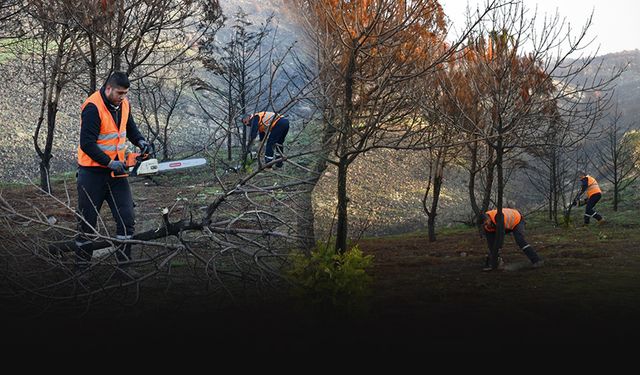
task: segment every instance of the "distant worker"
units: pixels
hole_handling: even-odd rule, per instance
[[[595,218],[600,225],[605,222],[604,218],[594,210],[596,203],[601,199],[602,193],[600,188],[596,179],[588,175],[584,172],[579,172],[579,179],[581,182],[581,190],[571,204],[574,206],[578,205],[580,198],[585,191],[587,196],[586,201],[586,205],[584,217],[584,226],[589,225],[591,218]]]
[[[274,159],[274,147],[278,153],[277,159],[283,157],[284,147],[284,142],[289,130],[289,122],[287,118],[279,114],[272,112],[259,112],[247,115],[242,118],[243,124],[251,128],[248,144],[249,151],[252,143],[258,134],[261,141],[268,136],[265,148],[265,163],[271,163]],[[275,166],[279,168],[283,166],[282,161],[278,161]]]
[[[540,258],[532,246],[528,244],[524,237],[525,227],[525,221],[521,214],[518,210],[510,208],[502,208],[504,219],[505,234],[512,233],[517,244],[535,268],[542,266],[544,262]],[[489,255],[491,253],[491,249],[495,242],[496,236],[496,221],[497,209],[485,212],[482,217],[483,221],[483,231],[489,247]],[[490,255],[487,258],[483,271],[490,271],[494,269],[490,263]],[[502,266],[503,262],[500,256],[500,249],[497,249],[496,254],[498,258],[498,268]]]

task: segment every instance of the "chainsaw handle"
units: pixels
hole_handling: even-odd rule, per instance
[[[150,145],[152,144],[145,144],[144,148],[141,149],[140,154],[143,160],[148,158],[150,155],[152,146]]]
[[[114,171],[111,172],[111,177],[114,178],[120,178],[127,177],[130,175],[126,172],[122,173],[117,173]]]

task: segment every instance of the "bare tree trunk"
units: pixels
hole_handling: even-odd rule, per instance
[[[558,174],[558,164],[559,164],[557,148],[553,145],[553,150],[551,153],[551,166],[549,182],[549,220],[552,221],[556,225],[558,225],[558,201],[560,197],[558,186],[560,180]]]
[[[614,195],[613,206],[613,210],[616,211],[618,210],[619,196],[619,184],[616,179],[616,183],[614,183]]]
[[[312,194],[315,183],[312,183],[312,185],[300,195],[298,206],[300,210],[300,215],[297,221],[297,230],[299,237],[298,245],[302,251],[303,251],[308,255],[315,245],[315,239],[314,216]]]
[[[491,194],[493,187],[494,174],[496,166],[496,164],[494,161],[493,148],[489,148],[489,155],[486,172],[487,173],[485,183],[485,187],[483,199],[481,209],[481,214],[487,211],[489,207],[491,199]]]
[[[554,173],[555,169],[555,155],[552,149],[550,153],[549,179],[548,192],[548,218],[551,222],[553,219],[553,211],[554,195],[555,177]]]
[[[337,195],[338,199],[336,245],[336,251],[341,253],[347,250],[348,217],[347,207],[348,207],[347,185],[348,165],[348,161],[346,157],[341,157],[338,166],[338,177]]]
[[[348,148],[348,135],[353,124],[353,97],[355,64],[355,56],[352,49],[346,69],[345,74],[344,110],[342,117],[342,121],[341,128],[344,133],[340,135],[341,140],[338,146],[340,155],[338,163],[338,185],[337,189],[338,195],[338,211],[336,241],[336,252],[344,253],[347,249],[348,223],[348,209],[347,182],[349,161],[347,152]]]
[[[230,161],[232,160],[232,137],[234,124],[233,117],[233,113],[232,92],[233,85],[231,79],[228,82],[228,98],[229,96],[228,105],[228,119],[227,142],[227,160]],[[242,156],[245,158],[244,162],[246,162],[246,153]]]
[[[97,66],[98,66],[95,35],[88,33],[87,37],[90,50],[89,71],[90,82],[89,85],[89,95],[97,90],[98,85],[97,84]]]
[[[498,257],[500,249],[503,247],[505,233],[504,218],[502,207],[504,185],[503,166],[503,155],[504,151],[502,138],[500,136],[497,141],[496,154],[497,184],[497,199],[496,206],[497,204],[496,225],[496,236],[495,241],[491,249],[490,260],[492,268],[497,268],[498,264]]]
[[[474,214],[477,219],[481,213],[480,208],[477,203],[476,199],[475,190],[475,179],[477,174],[478,158],[478,141],[475,139],[469,148],[471,152],[471,156],[469,173],[468,190],[470,200],[470,204]]]
[[[47,124],[47,131],[45,140],[44,149],[40,147],[38,141],[41,127],[38,126],[34,135],[34,140],[36,152],[40,158],[39,168],[40,172],[40,187],[46,192],[51,193],[50,174],[50,161],[52,157],[52,153],[59,99],[62,89],[63,61],[65,53],[65,46],[70,34],[66,32],[61,35],[54,61],[51,67],[50,79],[48,83],[43,86],[44,93],[46,93],[46,100],[42,102],[43,107],[46,102],[47,112],[46,118]],[[46,62],[43,67],[46,73]],[[45,56],[43,61],[47,61]]]
[[[429,242],[436,242],[435,226],[436,222],[437,210],[442,184],[443,178],[441,175],[436,175],[434,179],[434,186],[433,199],[430,212],[428,215],[428,220],[427,222],[428,226],[428,230]]]
[[[122,45],[123,39],[121,34],[116,37],[116,43],[112,51],[112,71],[122,71],[122,58],[123,50]],[[117,12],[117,20],[116,33],[125,32],[121,29],[123,29],[124,17],[125,17],[124,10],[124,2],[122,2]],[[131,73],[127,70],[127,74]]]
[[[435,161],[433,153],[430,153],[430,170],[428,184],[422,202],[424,211],[426,212],[428,219],[427,218],[428,237],[430,242],[435,242],[436,240],[435,226],[436,226],[437,211],[443,180],[444,171],[447,161],[447,154],[448,150],[445,148],[438,148],[435,152]],[[427,208],[427,201],[431,185],[433,183],[433,193],[430,208]]]
[[[56,124],[57,106],[57,101],[58,95],[54,96],[56,101],[48,103],[47,126],[47,133],[45,146],[40,165],[40,169],[41,179],[40,184],[42,189],[50,193],[52,192],[50,181],[50,160],[53,158],[52,153],[54,134]],[[56,88],[58,94],[60,89]]]

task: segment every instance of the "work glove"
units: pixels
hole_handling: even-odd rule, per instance
[[[578,201],[574,200],[571,205],[573,206],[577,206],[577,202]]]
[[[116,160],[111,160],[108,165],[109,168],[116,174],[122,174],[126,173],[126,170],[125,165],[123,162]]]
[[[151,151],[150,148],[150,144],[146,141],[143,139],[142,139],[138,142],[138,146],[141,150],[141,153],[142,155],[147,154]]]

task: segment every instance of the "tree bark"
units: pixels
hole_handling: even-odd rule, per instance
[[[504,241],[505,232],[504,219],[504,215],[502,211],[503,205],[502,207],[504,185],[503,166],[503,155],[504,151],[502,137],[498,136],[496,151],[497,187],[497,199],[496,206],[497,204],[496,225],[496,237],[491,252],[490,257],[491,267],[495,269],[498,265],[498,257],[500,249],[502,249]]]
[[[183,220],[173,223],[166,223],[163,227],[136,234],[133,236],[132,240],[145,241],[150,241],[155,239],[164,238],[172,235],[174,236],[178,235],[181,231],[190,230],[202,230],[204,226],[200,223],[196,223],[188,220]],[[55,242],[49,245],[48,249],[51,254],[57,254],[64,252],[76,251],[78,249],[74,239],[69,241],[59,242]],[[112,241],[103,240],[90,243],[90,250],[95,250],[105,248],[113,245]]]
[[[310,254],[310,252],[315,246],[315,230],[314,225],[315,225],[312,196],[314,184],[308,188],[305,192],[301,194],[299,202],[300,215],[297,220],[297,230],[299,237],[298,247],[307,254]]]
[[[469,147],[471,154],[470,166],[469,173],[468,190],[470,202],[471,207],[476,218],[481,214],[480,208],[477,203],[476,199],[475,190],[475,180],[477,172],[478,156],[478,141],[474,140],[472,144]]]
[[[338,199],[336,245],[336,252],[344,253],[347,249],[348,219],[348,207],[347,184],[348,162],[346,157],[342,157],[338,164],[338,180],[337,195]]]
[[[435,227],[436,223],[437,209],[442,185],[443,177],[441,176],[436,176],[434,180],[434,184],[433,199],[430,212],[428,214],[428,234],[430,242],[435,242],[436,238]]]

